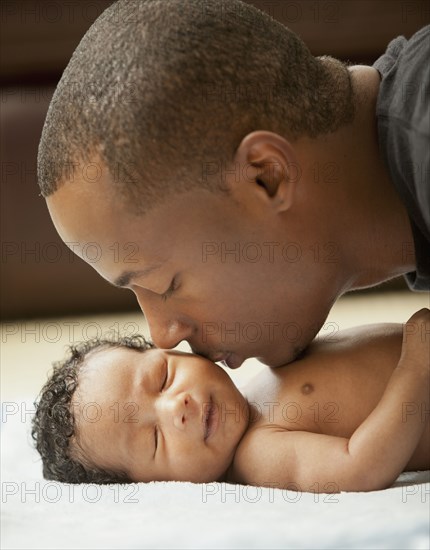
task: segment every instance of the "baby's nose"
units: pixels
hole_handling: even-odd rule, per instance
[[[192,412],[191,396],[187,393],[181,393],[171,398],[168,403],[166,409],[167,418],[164,420],[169,421],[169,415],[173,421],[173,425],[178,429],[183,431],[188,428],[191,420]]]

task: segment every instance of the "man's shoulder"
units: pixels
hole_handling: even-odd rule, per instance
[[[422,78],[423,74],[428,75],[429,70],[428,57],[430,50],[430,24],[419,30],[408,40],[403,36],[399,36],[391,41],[388,45],[386,50],[375,62],[373,66],[382,75],[382,83],[387,86],[382,86],[382,92],[389,92],[391,85],[401,82],[404,86],[400,88],[394,87],[393,93],[403,100],[410,99],[411,94],[416,93],[424,95],[423,100],[425,99],[424,88]]]
[[[417,270],[406,275],[406,280],[412,290],[430,290],[430,176],[430,107],[426,91],[430,84],[430,65],[428,61],[430,54],[430,26],[426,26],[413,35],[409,40],[399,37],[390,42],[386,51],[373,65],[382,75],[376,109],[378,124],[378,139],[381,153],[390,173],[391,179],[409,215],[414,238]]]

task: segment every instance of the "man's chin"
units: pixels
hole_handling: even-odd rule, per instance
[[[255,358],[261,363],[272,368],[282,367],[290,363],[301,359],[305,355],[307,347],[306,345],[296,345],[289,351],[289,355],[283,355],[279,354],[275,356],[256,356]],[[235,352],[231,352],[221,361],[225,366],[231,369],[238,369],[248,357],[243,358],[242,356]]]
[[[257,357],[257,360],[268,367],[275,368],[281,367],[293,362],[301,359],[305,355],[306,351],[306,347],[297,346],[291,351],[289,355],[278,358]]]

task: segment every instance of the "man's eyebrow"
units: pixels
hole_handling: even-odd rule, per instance
[[[152,272],[162,267],[162,264],[156,264],[158,265],[151,266],[143,270],[133,271],[126,271],[124,272],[114,280],[112,284],[117,287],[125,287],[129,285],[132,279],[139,277],[144,277],[148,275]]]

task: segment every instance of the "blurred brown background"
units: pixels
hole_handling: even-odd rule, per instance
[[[0,96],[1,118],[0,140],[1,196],[1,237],[2,245],[0,295],[2,320],[93,312],[138,311],[133,293],[111,287],[89,266],[73,255],[57,236],[43,199],[39,197],[36,179],[36,160],[38,143],[51,95],[73,51],[90,25],[111,2],[97,0],[13,1],[3,0],[0,4],[1,41],[0,46]],[[371,64],[383,53],[390,39],[402,34],[408,38],[421,27],[429,23],[429,1],[420,0],[251,0],[252,4],[267,12],[299,34],[315,55],[327,54],[359,64]],[[403,281],[398,280],[380,288],[405,288]]]

